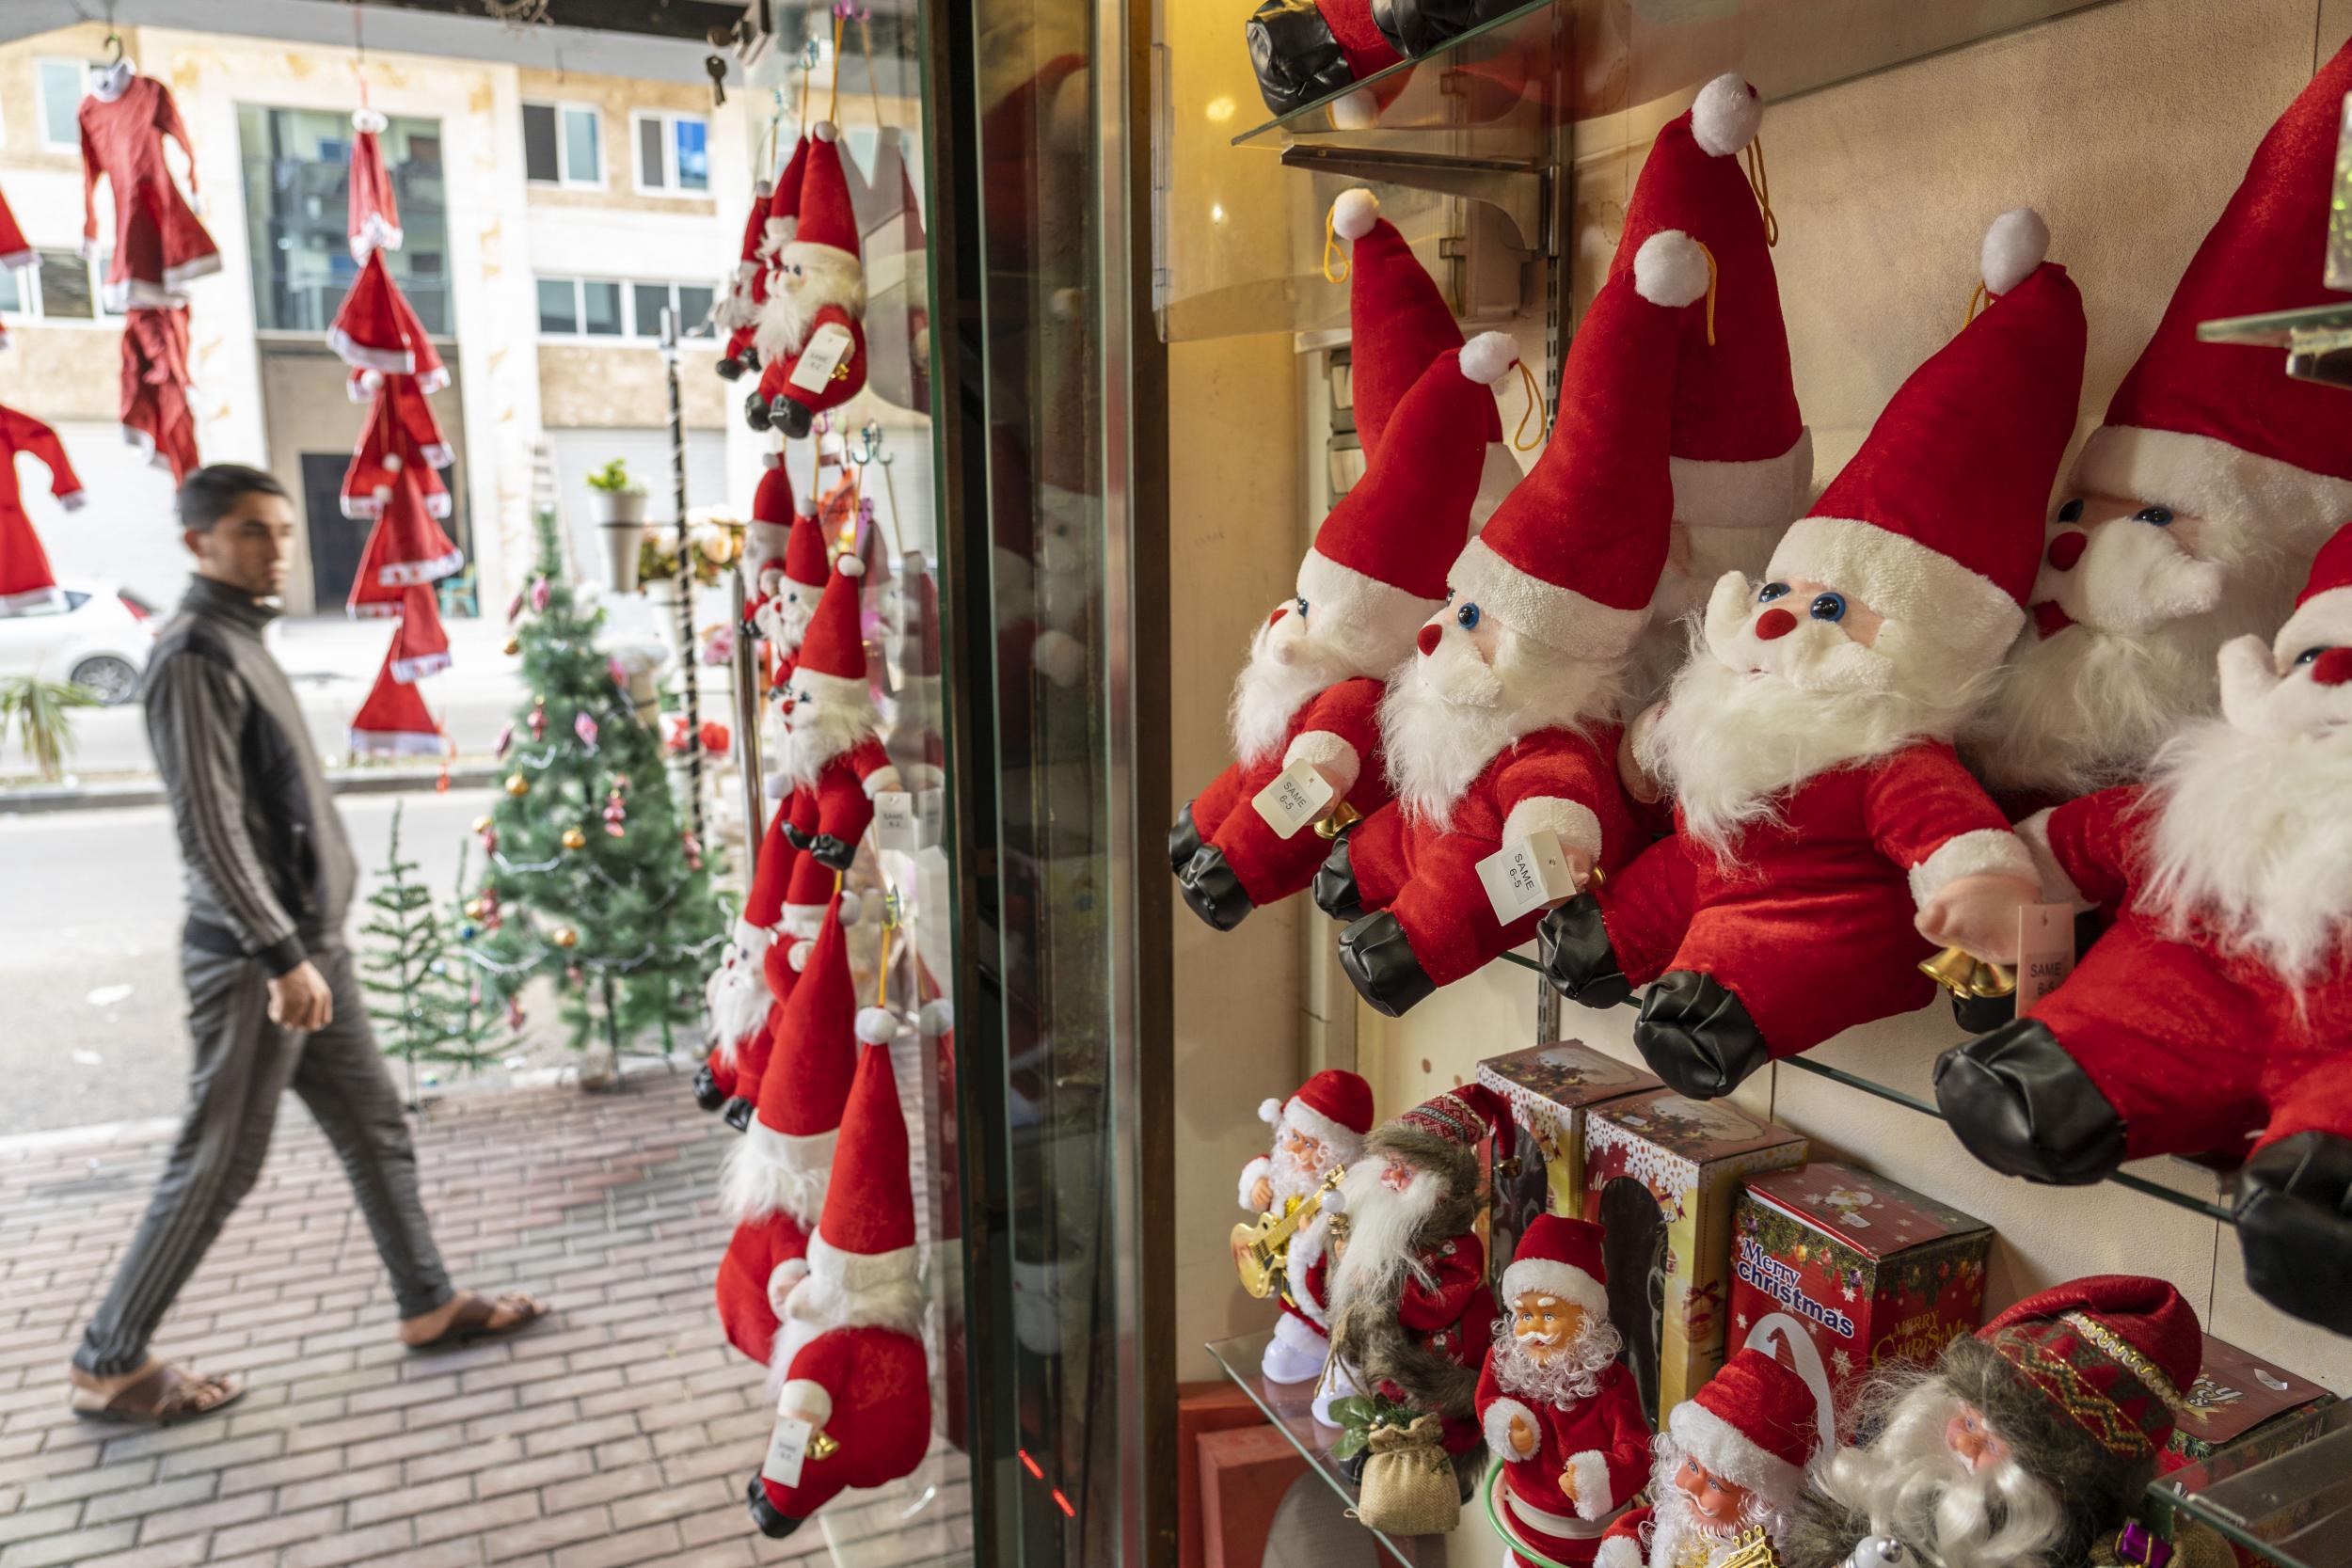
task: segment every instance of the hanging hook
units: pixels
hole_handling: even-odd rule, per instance
[[[882,436],[878,422],[868,421],[859,430],[860,447],[852,460],[861,467],[879,460],[882,445]]]

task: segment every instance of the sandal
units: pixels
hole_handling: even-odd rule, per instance
[[[94,1421],[137,1426],[167,1427],[214,1414],[239,1400],[246,1390],[242,1382],[232,1377],[190,1375],[168,1364],[160,1362],[141,1377],[108,1396],[77,1384],[72,1386],[69,1404],[76,1417]]]
[[[509,1292],[491,1298],[467,1291],[444,1329],[431,1339],[405,1345],[411,1354],[425,1354],[456,1349],[483,1340],[500,1338],[518,1333],[546,1317],[549,1309],[535,1298],[517,1292]],[[491,1322],[501,1307],[511,1315],[505,1323]]]

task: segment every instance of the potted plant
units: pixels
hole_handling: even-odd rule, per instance
[[[644,531],[645,491],[632,481],[622,459],[616,458],[588,475],[586,481],[596,498],[596,517],[606,543],[606,576],[609,586],[616,593],[631,593],[637,589],[639,546]]]

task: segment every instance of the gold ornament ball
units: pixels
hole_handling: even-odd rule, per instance
[[[585,834],[580,828],[575,827],[564,830],[560,842],[566,850],[578,850],[583,848],[588,841]]]
[[[515,635],[510,635],[503,645],[502,652],[507,656],[511,657],[518,655],[521,647],[519,637]]]
[[[471,825],[471,831],[478,834],[487,832],[493,827],[493,818],[487,814],[475,817]]]
[[[483,916],[485,909],[484,901],[478,897],[467,901],[463,907],[465,915],[470,920],[480,920]]]
[[[517,772],[509,775],[504,782],[505,791],[512,797],[522,797],[530,791],[530,782],[521,774]]]
[[[552,941],[558,947],[567,949],[574,947],[578,942],[578,934],[575,929],[567,926],[557,928],[552,934]]]

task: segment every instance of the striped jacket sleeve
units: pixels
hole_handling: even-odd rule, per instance
[[[234,673],[217,660],[188,649],[158,660],[151,670],[145,702],[151,744],[170,800],[183,855],[190,871],[208,885],[246,951],[261,958],[273,975],[288,974],[308,957],[293,921],[273,889],[246,825],[239,743],[249,698]]]

